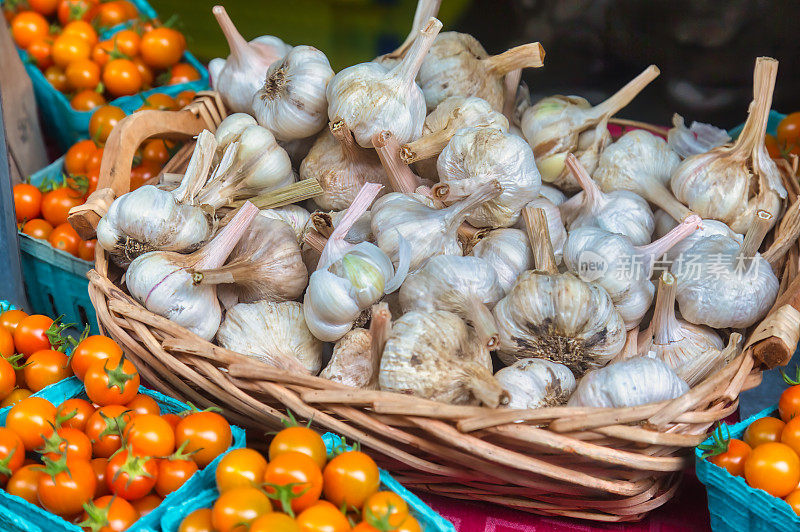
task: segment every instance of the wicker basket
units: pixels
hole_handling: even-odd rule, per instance
[[[796,182],[786,179],[792,205],[778,227],[770,248],[785,291],[775,311],[742,342],[730,348],[737,351],[731,363],[678,399],[623,409],[558,407],[529,410],[515,410],[441,404],[411,396],[353,389],[316,377],[289,373],[214,345],[142,307],[121,288],[121,271],[109,262],[107,254],[98,247],[95,269],[89,272],[89,291],[102,330],[121,344],[147,380],[162,392],[203,406],[220,405],[233,422],[262,432],[277,428],[287,409],[321,428],[360,442],[406,487],[461,499],[480,500],[537,513],[606,521],[636,520],[673,497],[684,469],[692,463],[691,449],[704,440],[710,425],[736,411],[740,391],[756,386],[762,376],[753,356],[766,341],[783,353],[794,351],[800,314],[791,304],[797,305],[800,283],[788,284],[797,277],[798,249],[796,239],[800,207]],[[129,162],[140,139],[157,133],[196,134],[204,127],[213,128],[225,114],[214,95],[205,94],[181,112],[149,111],[124,119],[111,135],[101,171],[100,186],[88,207],[76,208],[70,221],[87,238],[111,199],[127,191]]]

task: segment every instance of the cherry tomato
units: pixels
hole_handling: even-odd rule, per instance
[[[112,59],[103,68],[102,80],[107,91],[112,95],[116,97],[136,94],[142,86],[142,77],[138,69],[134,63],[127,59]]]
[[[66,92],[69,88],[65,72],[62,68],[54,65],[47,67],[44,72],[45,77],[50,84],[57,90],[61,92]]]
[[[87,369],[83,380],[86,393],[90,400],[99,405],[104,406],[112,404],[125,404],[131,401],[139,391],[140,377],[134,365],[126,359],[116,362],[109,360],[94,361]]]
[[[91,52],[91,45],[81,37],[77,35],[63,34],[54,39],[51,54],[55,65],[65,68],[72,62],[84,59],[89,59]]]
[[[141,41],[139,34],[132,30],[121,30],[113,36],[111,40],[119,52],[131,58],[138,55]]]
[[[13,335],[18,325],[24,318],[28,316],[24,311],[17,309],[8,310],[0,314],[0,327],[4,328]]]
[[[800,448],[800,418],[791,418],[786,424],[781,432],[780,441],[793,449],[797,453]]]
[[[413,516],[409,515],[406,519],[394,532],[422,532],[421,526],[417,520]]]
[[[95,253],[97,240],[95,239],[86,241],[82,240],[79,244],[78,251],[78,257],[83,260],[91,262],[94,262],[95,258]]]
[[[68,174],[77,175],[84,175],[87,169],[87,164],[90,158],[98,149],[93,140],[88,139],[79,141],[69,148],[64,157],[64,169]]]
[[[178,529],[178,532],[216,532],[213,527],[212,520],[212,510],[208,508],[200,508],[190,513],[182,520]]]
[[[176,456],[159,460],[158,477],[155,488],[156,493],[163,497],[175,491],[185,484],[189,479],[198,469],[197,464],[185,455],[181,454],[176,454]]]
[[[96,140],[101,143],[104,143],[113,129],[119,121],[125,118],[125,113],[121,108],[114,106],[108,105],[100,108],[94,112],[90,120],[89,127],[89,134],[91,138]]]
[[[738,439],[729,439],[726,451],[708,458],[710,462],[725,469],[733,476],[744,476],[744,464],[752,449],[748,444]]]
[[[143,163],[148,163],[153,165],[162,167],[170,158],[170,153],[167,147],[165,140],[161,139],[152,139],[144,142],[142,149],[142,159]]]
[[[86,41],[91,47],[98,43],[98,37],[97,33],[90,23],[84,20],[73,20],[65,25],[62,31],[62,34],[75,35]]]
[[[189,104],[194,99],[196,92],[190,90],[186,90],[179,93],[175,98],[176,104],[178,109],[182,108]]]
[[[160,416],[161,411],[157,402],[150,396],[143,394],[138,394],[125,406],[137,415],[150,414]]]
[[[289,452],[275,457],[268,465],[264,475],[265,489],[267,493],[281,501],[285,508],[289,502],[294,512],[301,512],[315,503],[319,498],[322,491],[322,474],[320,469],[313,459],[304,454],[296,452]]]
[[[784,390],[780,397],[778,407],[779,413],[782,420],[786,422],[800,414],[800,385],[793,385]]]
[[[90,21],[95,15],[98,8],[96,0],[61,0],[57,9],[57,16],[60,23],[63,26],[74,20],[81,20]]]
[[[124,436],[133,454],[156,457],[165,457],[173,453],[175,449],[175,434],[168,422],[164,420],[157,414],[141,414],[135,416],[126,427]]]
[[[285,514],[275,512],[271,512],[261,516],[251,523],[250,527],[248,532],[300,532],[300,528],[294,519]]]
[[[362,511],[362,516],[369,522],[374,520],[381,522],[388,523],[392,528],[399,527],[406,519],[409,515],[408,505],[400,496],[393,492],[389,491],[380,491],[367,498]]]
[[[47,221],[40,219],[34,219],[25,223],[22,232],[34,238],[45,240],[48,238],[54,227]]]
[[[100,77],[100,67],[90,59],[84,59],[71,62],[67,67],[65,71],[69,85],[74,89],[78,90],[89,89],[95,89],[99,83]]]
[[[7,416],[6,426],[18,434],[22,440],[26,450],[31,451],[42,446],[45,438],[50,436],[54,431],[55,415],[56,409],[54,405],[44,398],[38,397],[28,397],[12,407]]]
[[[332,459],[325,468],[323,472],[324,480],[324,497],[338,507],[344,504],[348,506],[362,507],[367,498],[378,491],[380,481],[378,468],[374,461],[367,455],[359,451],[347,451]]]
[[[83,203],[83,199],[81,193],[68,187],[61,187],[46,193],[43,196],[41,206],[42,217],[55,227],[59,226],[67,222],[68,215],[70,209]]]
[[[51,345],[46,333],[53,324],[53,320],[47,316],[34,314],[23,318],[18,324],[14,332],[14,343],[18,352],[22,353],[27,357],[37,351],[44,349],[49,349]]]
[[[200,73],[192,66],[186,63],[176,63],[170,70],[170,78],[166,85],[173,85],[191,82],[192,81],[199,80],[201,77]]]
[[[16,388],[4,399],[0,403],[0,408],[4,408],[15,405],[32,395],[31,391],[25,388]]]
[[[163,498],[155,494],[151,493],[141,498],[131,501],[132,506],[136,509],[140,517],[143,517],[151,512],[160,505],[163,500]]]
[[[146,97],[143,103],[138,110],[172,110],[176,108],[175,100],[169,95],[162,93],[154,93]]]
[[[66,400],[57,407],[56,417],[61,421],[61,427],[73,428],[84,432],[89,417],[96,411],[94,406],[86,400],[79,398],[72,398]]]
[[[91,60],[101,67],[105,66],[114,53],[114,43],[110,40],[105,40],[99,42],[93,46],[92,51],[90,56]]]
[[[306,455],[313,459],[320,469],[324,468],[327,461],[327,452],[323,441],[319,434],[309,428],[301,426],[296,426],[283,429],[273,438],[269,448],[269,456],[270,462],[280,455],[290,452],[298,452]]]
[[[173,430],[174,431],[179,423],[183,419],[179,415],[171,413],[162,414],[162,418],[169,423]]]
[[[16,471],[22,467],[25,459],[25,450],[23,442],[19,436],[11,429],[4,427],[0,427],[0,484],[4,484]]]
[[[779,124],[777,128],[777,137],[778,145],[782,147],[787,151],[800,156],[800,112],[795,112],[786,116]]]
[[[40,69],[45,70],[53,64],[51,52],[52,52],[52,41],[48,38],[34,40],[27,48],[27,51],[31,59]]]
[[[214,529],[218,532],[230,532],[242,530],[260,516],[271,512],[272,508],[269,498],[260,490],[255,488],[236,488],[221,494],[212,507],[212,522]]]
[[[100,4],[96,19],[101,27],[110,27],[118,25],[128,20],[129,19],[126,7],[115,1],[111,1]]]
[[[267,461],[262,455],[253,449],[245,448],[238,448],[226,453],[218,464],[215,474],[217,488],[220,493],[239,487],[257,487],[262,483],[267,467]]]
[[[786,496],[784,500],[789,504],[794,512],[798,515],[800,515],[800,489],[796,489]]]
[[[160,173],[161,168],[157,165],[150,163],[143,163],[131,169],[130,186],[131,190],[135,190],[139,188],[156,176]]]
[[[22,183],[14,185],[13,190],[14,202],[16,217],[17,221],[31,220],[39,216],[41,209],[42,194],[40,190],[33,185]]]
[[[87,370],[92,363],[100,361],[110,360],[114,366],[121,360],[123,353],[120,347],[111,339],[105,336],[99,335],[91,335],[80,342],[74,349],[72,353],[70,362],[72,371],[79,379],[83,380]]]
[[[106,481],[106,474],[108,459],[106,458],[93,458],[90,462],[94,472],[96,481],[96,486],[94,496],[96,498],[111,494]]]
[[[15,354],[15,348],[13,340],[13,335],[4,325],[0,325],[0,356],[4,358],[9,358]]]
[[[0,400],[4,399],[9,396],[16,386],[16,373],[14,368],[10,362],[4,358],[0,357]],[[3,333],[8,334],[4,329]]]
[[[192,458],[200,468],[204,467],[229,448],[232,442],[232,434],[230,424],[219,414],[207,411],[191,413],[182,419],[175,429],[176,440],[175,444],[179,447],[187,443],[185,449],[187,453],[193,453]]]
[[[92,442],[93,456],[107,458],[121,448],[121,435],[124,431],[125,426],[133,416],[126,407],[119,405],[109,405],[97,409],[88,419],[86,423],[85,432]]]
[[[777,497],[784,497],[796,489],[800,480],[800,459],[794,451],[789,446],[782,443],[766,442],[754,448],[745,463],[744,474],[746,480],[749,485],[757,489],[762,489]]]
[[[66,518],[74,516],[82,510],[84,504],[92,500],[95,491],[96,483],[94,472],[88,461],[77,459],[71,460],[63,458],[57,462],[51,462],[52,472],[47,470],[39,477],[38,488],[38,499],[43,508],[55,514]]]
[[[779,442],[782,431],[785,425],[784,421],[771,417],[766,417],[755,420],[745,431],[743,437],[744,441],[753,448],[764,443],[771,442]]]
[[[303,511],[296,519],[298,527],[301,532],[345,532],[351,530],[348,520],[341,511],[328,501],[318,501],[317,503]]]
[[[127,449],[123,449],[110,458],[107,466],[106,477],[107,484],[113,493],[129,501],[138,499],[148,494],[156,484],[158,472],[158,460],[145,456],[140,456],[130,453]]]
[[[36,506],[39,506],[38,495],[38,487],[39,479],[42,474],[41,469],[41,465],[37,464],[24,465],[14,472],[5,487],[7,493],[17,496]]]
[[[67,221],[54,228],[48,240],[49,243],[55,248],[77,256],[79,243],[81,239],[77,233]]]
[[[146,65],[139,56],[132,58],[132,61],[136,67],[140,74],[142,79],[142,90],[146,90],[152,88],[155,77],[152,69],[147,65]]]
[[[163,27],[159,27],[146,32],[142,37],[140,49],[141,56],[145,63],[154,68],[159,69],[167,68],[175,64],[180,60],[185,48],[185,41],[182,35],[174,29]]]
[[[103,154],[105,148],[99,147],[88,159],[86,163],[86,169],[88,173],[94,170],[99,171],[102,161]],[[95,187],[96,189],[96,182]]]
[[[91,530],[95,532],[121,532],[126,530],[139,519],[139,515],[135,508],[129,502],[124,499],[110,495],[106,495],[96,499],[87,505],[81,519],[80,525],[86,530]]]
[[[27,0],[27,3],[30,8],[40,14],[45,16],[54,14],[58,6],[59,0]]]
[[[93,90],[84,90],[76,93],[70,102],[73,109],[80,111],[90,111],[104,105],[106,102],[103,95]],[[64,78],[66,82],[66,74]]]
[[[11,22],[11,32],[15,41],[19,47],[25,49],[36,40],[45,39],[49,33],[49,25],[46,19],[39,13],[32,11],[23,11],[16,15]]]
[[[57,461],[62,453],[66,453],[67,460],[82,460],[87,461],[91,460],[92,448],[90,440],[82,431],[72,428],[68,428],[62,427],[45,440],[43,446],[37,451],[53,461]]]
[[[128,0],[116,0],[115,4],[116,3],[121,6],[125,9],[127,19],[130,20],[135,19],[139,17],[139,12],[135,4]]]
[[[27,359],[24,369],[24,377],[28,388],[35,392],[37,392],[50,385],[72,376],[72,372],[69,366],[68,356],[61,352],[49,349],[35,352]]]

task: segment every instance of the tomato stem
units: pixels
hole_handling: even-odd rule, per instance
[[[17,450],[16,448],[12,448],[7,457],[0,459],[0,474],[7,477],[11,477],[13,473],[8,465],[13,457]]]
[[[706,459],[727,452],[728,450],[730,439],[730,433],[727,425],[720,424],[716,428],[713,434],[713,439],[712,443],[698,445],[698,448],[703,451],[700,457]],[[723,425],[725,428],[725,435],[722,431]]]
[[[311,484],[307,482],[300,482],[281,484],[265,483],[260,486],[265,486],[274,490],[274,494],[266,489],[263,490],[267,497],[273,500],[277,500],[281,503],[283,512],[294,518],[295,515],[291,507],[291,501],[296,498],[300,497],[306,493],[311,488]],[[299,492],[294,491],[294,487],[306,485],[306,488]]]

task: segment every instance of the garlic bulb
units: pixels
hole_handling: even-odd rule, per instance
[[[402,144],[420,136],[426,112],[424,97],[421,90],[414,81],[420,65],[442,25],[437,19],[431,17],[414,41],[409,51],[398,65],[390,70],[376,63],[361,63],[342,70],[331,79],[327,86],[328,116],[331,122],[343,120],[354,135],[359,145],[366,148],[372,147],[372,136],[383,131],[390,131]]]
[[[643,130],[634,130],[625,134],[603,151],[596,170],[592,176],[604,193],[620,190],[631,191],[664,210],[677,220],[681,220],[691,212],[688,208],[677,200],[666,186],[670,177],[680,162],[678,155],[672,151],[664,140]]]
[[[521,127],[523,133],[533,150],[536,161],[544,181],[566,191],[578,190],[578,185],[565,166],[565,159],[568,153],[575,153],[590,174],[594,172],[599,151],[603,149],[610,139],[606,126],[607,120],[624,107],[645,87],[660,74],[659,69],[651,65],[616,93],[603,102],[593,107],[584,98],[577,96],[551,96],[541,100],[526,110],[522,118]]]
[[[661,359],[637,356],[607,366],[588,373],[578,383],[577,389],[569,399],[568,406],[587,407],[620,408],[642,405],[677,398],[689,390],[687,383],[682,380]]]
[[[407,53],[416,37],[427,21],[432,17],[437,17],[441,0],[418,0],[413,20],[411,29],[404,42],[396,49],[392,52],[377,57],[372,61],[380,64],[388,69],[395,67]]]
[[[484,99],[497,111],[502,111],[504,94],[503,79],[505,75],[516,69],[543,66],[545,51],[538,42],[518,46],[496,56],[489,56],[481,44],[470,34],[452,32],[445,32],[438,36],[419,70],[418,83],[424,93],[428,111],[432,110],[450,96],[477,96]]]
[[[166,318],[207,340],[213,338],[220,324],[221,312],[215,285],[195,285],[193,275],[187,271],[191,268],[201,270],[221,267],[237,243],[241,239],[258,212],[258,208],[247,202],[231,220],[209,243],[190,255],[161,251],[149,252],[139,256],[131,262],[126,272],[125,280],[129,293],[150,311]]]
[[[527,236],[521,229],[502,228],[491,231],[474,245],[471,254],[484,260],[494,269],[501,287],[506,294],[510,291],[520,274],[533,267],[533,258]]]
[[[667,141],[670,147],[682,158],[707,152],[713,148],[719,147],[729,143],[731,139],[725,130],[704,123],[694,122],[687,129],[683,117],[675,113],[672,120],[673,126],[668,132]]]
[[[733,239],[740,244],[743,240],[743,236],[733,231],[724,223],[717,220],[709,219],[703,219],[701,223],[701,227],[685,238],[681,241],[677,243],[668,251],[664,255],[664,261],[667,263],[674,262],[687,250],[700,240],[715,235],[721,235]],[[655,228],[653,235],[656,239],[660,238],[679,224],[668,214],[664,211],[659,209],[654,213]]]
[[[609,232],[621,234],[629,237],[634,245],[644,245],[650,243],[654,227],[654,219],[652,211],[646,201],[634,193],[626,190],[619,190],[603,193],[574,155],[569,154],[566,159],[566,165],[584,192],[578,193],[580,203],[570,210],[567,222],[570,231],[582,227],[596,227]]]
[[[377,200],[372,207],[372,231],[380,248],[391,258],[393,263],[398,264],[401,239],[407,241],[410,247],[410,271],[415,271],[429,258],[436,255],[461,255],[462,251],[458,239],[457,232],[460,225],[475,208],[487,201],[500,195],[500,186],[494,181],[480,186],[476,191],[465,199],[445,208],[437,209],[432,200],[419,194],[390,193]]]
[[[671,271],[678,277],[677,298],[682,317],[692,323],[707,325],[714,328],[746,328],[764,318],[775,301],[780,283],[768,263],[757,251],[773,223],[771,215],[765,211],[758,211],[754,223],[745,235],[742,244],[726,236],[711,236],[701,239],[681,255],[682,260],[672,264]]]
[[[552,203],[557,206],[559,206],[564,203],[567,199],[564,193],[558,189],[554,187],[543,184],[539,190],[539,196],[548,199]]]
[[[655,262],[676,243],[680,241],[698,228],[701,222],[698,216],[690,215],[684,221],[662,238],[644,246],[635,246],[629,237],[594,227],[581,227],[570,232],[564,255],[565,262],[569,269],[586,280],[595,282],[607,291],[629,330],[635,328],[649,308],[654,294],[654,288],[650,280]]]
[[[311,215],[306,209],[297,205],[287,205],[287,206],[270,209],[264,209],[259,212],[260,216],[270,219],[274,219],[285,222],[293,229],[298,243],[302,242],[304,234],[308,226]]]
[[[256,119],[247,113],[237,112],[229,115],[220,123],[214,133],[217,144],[216,149],[221,153],[227,148],[229,144],[238,140],[241,134],[247,127],[258,125]]]
[[[246,235],[237,243],[224,266],[211,269],[199,268],[190,269],[189,273],[193,275],[195,284],[231,284],[240,302],[250,303],[263,300],[276,301],[292,300],[300,296],[305,289],[308,281],[308,274],[302,259],[300,249],[293,229],[283,221],[257,216],[249,228]]]
[[[392,324],[392,330],[384,349],[380,366],[379,381],[381,390],[411,395],[451,404],[482,404],[494,408],[507,400],[507,395],[492,374],[491,358],[487,349],[476,341],[474,332],[455,314],[445,311],[410,311]]]
[[[541,181],[531,149],[521,138],[493,128],[483,127],[460,129],[452,138],[438,158],[437,165],[440,183],[432,188],[434,197],[448,203],[461,198],[475,191],[479,186],[492,180],[497,180],[503,190],[500,196],[481,205],[468,215],[467,221],[475,227],[508,227],[516,222],[523,207],[537,197]]]
[[[677,318],[675,314],[675,301],[677,282],[673,275],[665,270],[660,279],[653,320],[647,330],[639,334],[638,342],[640,354],[649,354],[663,360],[679,377],[692,386],[722,367],[727,362],[722,351],[724,347],[723,341],[715,331],[708,327],[693,324]]]
[[[765,145],[765,136],[777,71],[777,60],[762,57],[757,59],[755,72],[754,97],[745,125],[739,137],[733,144],[715,148],[707,152],[687,158],[672,174],[671,187],[677,199],[685,203],[694,211],[704,217],[723,221],[738,233],[744,233],[753,222],[757,211],[764,210],[771,213],[773,222],[778,218],[787,193],[776,165],[767,152]]]
[[[278,141],[278,143],[288,154],[294,168],[299,168],[303,160],[308,154],[316,141],[316,137],[311,137],[287,141]]]
[[[272,132],[277,139],[284,141],[300,139],[312,136],[321,131],[327,121],[327,108],[326,89],[328,81],[333,77],[334,73],[325,54],[314,47],[303,45],[295,47],[282,58],[271,65],[267,71],[263,85],[252,99],[252,111],[259,124]]]
[[[201,208],[197,195],[208,175],[216,143],[213,135],[205,129],[198,135],[197,148],[193,153],[186,171],[179,187],[169,192],[151,185],[146,185],[118,197],[111,205],[105,216],[100,221],[96,230],[98,244],[109,253],[116,264],[124,267],[141,254],[155,250],[186,253],[194,251],[211,236],[214,221],[207,211]]]
[[[324,190],[323,194],[314,198],[314,202],[323,210],[338,210],[347,208],[366,181],[388,185],[388,179],[377,155],[373,150],[366,150],[357,145],[353,138],[352,134],[343,121],[330,123],[330,129],[319,136],[311,150],[300,166],[300,179],[316,179]]]
[[[264,73],[270,65],[288,53],[291,47],[276,37],[261,38],[246,42],[232,22],[223,6],[219,5],[211,9],[224,34],[231,52],[227,60],[213,59],[214,67],[212,75],[213,89],[219,91],[226,106],[234,112],[250,112],[253,97],[260,87]]]
[[[520,359],[541,358],[566,365],[577,375],[581,375],[587,370],[605,365],[622,349],[626,340],[624,323],[607,292],[596,283],[587,283],[570,273],[558,273],[549,243],[544,215],[540,210],[533,218],[528,232],[538,270],[523,272],[506,296],[498,302],[493,311],[500,335],[498,355],[504,363],[511,364]]]
[[[222,347],[253,358],[272,366],[296,373],[307,373],[316,374],[321,367],[323,346],[310,332],[305,323],[302,304],[292,301],[278,303],[274,302],[261,301],[253,303],[240,303],[227,311],[225,318],[217,334],[217,339]]]
[[[561,264],[563,255],[563,248],[566,243],[568,236],[558,207],[545,197],[541,196],[528,203],[526,207],[543,210],[547,221],[549,236],[555,259],[556,265]],[[525,230],[525,224],[524,220],[521,216],[514,227]]]
[[[516,409],[527,409],[558,406],[566,403],[570,395],[575,391],[577,385],[574,375],[566,366],[543,359],[524,359],[502,369],[495,373],[495,377],[500,384],[509,394],[509,401],[505,406]]]
[[[432,257],[418,270],[407,277],[399,292],[401,309],[405,312],[412,310],[445,310],[453,312],[465,319],[475,328],[479,341],[491,349],[497,342],[497,330],[490,310],[505,295],[495,272],[489,263],[478,257],[470,256],[440,255]]]

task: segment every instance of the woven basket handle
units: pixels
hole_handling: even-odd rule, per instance
[[[97,225],[114,200],[130,190],[131,167],[135,153],[142,142],[154,136],[178,139],[195,136],[205,129],[214,131],[227,114],[219,94],[212,91],[197,92],[194,100],[180,111],[147,110],[134,113],[122,119],[112,131],[105,144],[100,170],[97,190],[92,193],[85,204],[70,209],[68,221],[84,240],[94,238]]]

